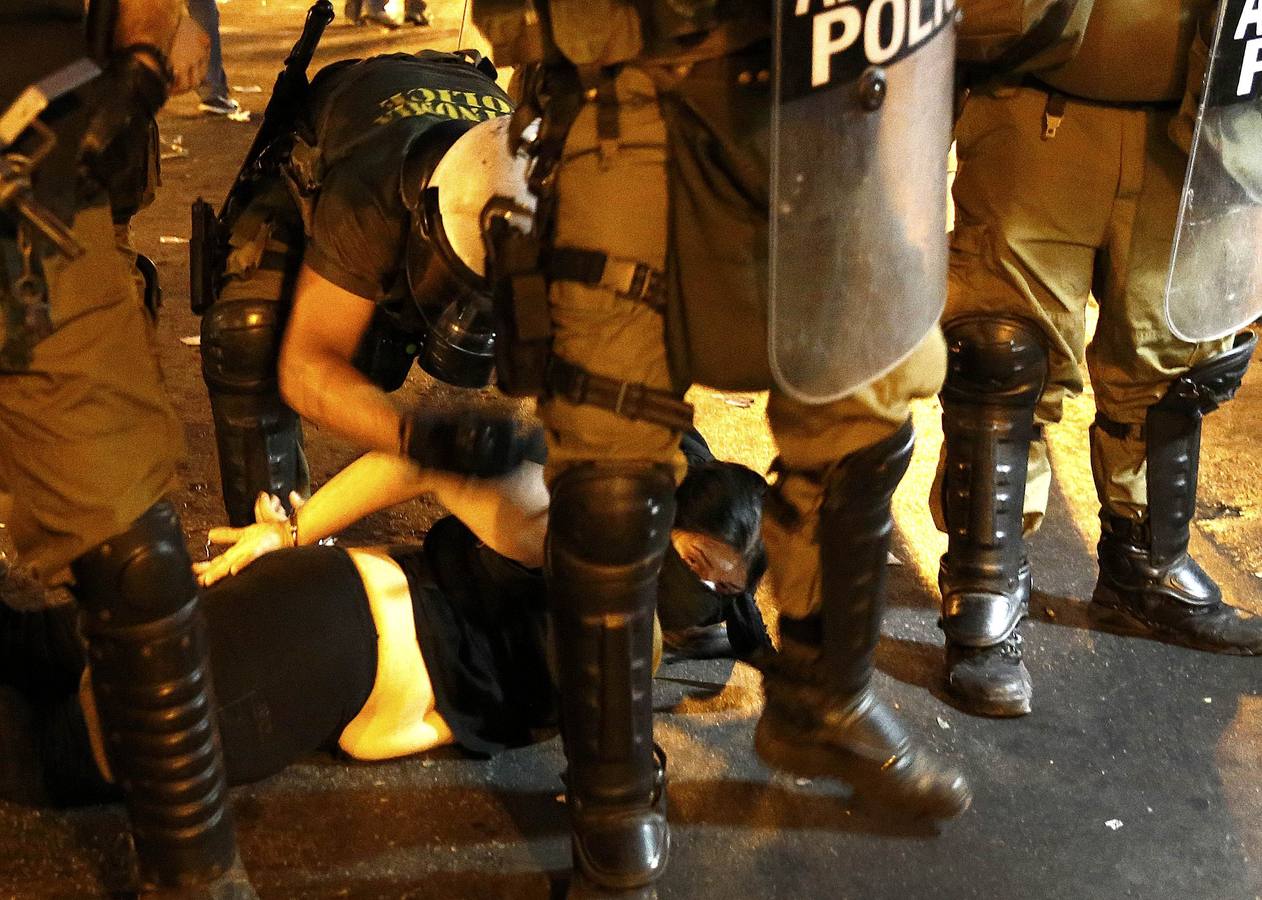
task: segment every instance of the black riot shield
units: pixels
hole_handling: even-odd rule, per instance
[[[947,261],[947,157],[951,138],[954,49],[954,0],[777,0],[771,163],[769,349],[772,371],[780,388],[804,403],[824,403],[843,396],[891,369],[911,352],[937,321],[945,302]]]
[[[1223,0],[1220,8],[1190,156],[1173,249],[1166,294],[1166,318],[1175,335],[1186,341],[1204,341],[1225,337],[1262,315],[1262,5],[1256,0]]]

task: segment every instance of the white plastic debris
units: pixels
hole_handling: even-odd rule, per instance
[[[262,93],[262,86],[255,84],[251,84],[247,85],[231,85],[231,91],[235,93],[248,94],[257,94]]]
[[[811,783],[811,779],[802,777],[800,777],[795,779],[795,785],[799,787],[805,787]]]
[[[887,558],[886,562],[887,566],[903,566],[903,561],[892,552],[887,552]]]
[[[232,122],[246,123],[250,121],[251,115],[250,111],[244,108],[240,108],[227,114],[226,118]]]
[[[181,244],[185,244],[189,243],[189,238],[173,235],[161,235],[159,239],[159,243],[164,245]]]
[[[200,347],[201,341],[200,335],[183,336],[179,338],[180,343],[186,346],[193,347]]]
[[[189,156],[189,152],[183,143],[183,134],[176,136],[169,141],[163,141],[160,152],[160,159],[165,160],[177,158],[181,158]]]
[[[1206,704],[1212,704],[1213,700],[1212,697],[1204,697],[1202,701]]]
[[[943,718],[939,716],[936,719],[938,725],[940,729],[945,730],[951,730],[951,724]]]
[[[1105,822],[1105,824],[1110,830],[1116,831],[1122,828],[1124,823],[1119,819],[1111,819]]]

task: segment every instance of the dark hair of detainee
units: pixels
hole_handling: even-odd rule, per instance
[[[723,541],[738,549],[748,566],[748,575],[745,590],[752,593],[767,568],[766,551],[761,539],[762,506],[767,487],[766,481],[757,472],[736,463],[711,460],[691,466],[676,493],[676,510],[675,528],[704,534]]]

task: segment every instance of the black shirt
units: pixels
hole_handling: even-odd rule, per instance
[[[394,53],[356,61],[343,61],[324,68],[315,76],[302,130],[312,135],[319,150],[320,184],[304,260],[320,276],[354,294],[378,302],[389,296],[402,266],[409,216],[401,191],[401,170],[410,150],[439,124],[455,121],[469,126],[512,112],[511,102],[488,75],[457,55],[428,50],[415,54]]]
[[[436,522],[427,535],[423,547],[392,547],[389,554],[404,570],[412,597],[417,636],[433,687],[437,709],[451,729],[460,747],[474,754],[491,756],[505,749],[532,743],[535,730],[550,726],[556,718],[555,688],[547,660],[548,623],[546,583],[541,571],[524,567],[483,545],[463,523],[451,516]]]

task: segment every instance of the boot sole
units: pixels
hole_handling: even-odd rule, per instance
[[[239,860],[228,871],[209,883],[186,886],[142,889],[137,894],[137,900],[260,900]]]
[[[1262,657],[1262,651],[1192,640],[1184,633],[1165,625],[1149,621],[1130,610],[1117,591],[1106,586],[1097,585],[1093,593],[1091,604],[1097,624],[1107,626],[1106,630],[1119,635],[1145,638],[1172,645],[1203,652],[1242,657]]]
[[[994,701],[975,698],[966,696],[952,688],[948,681],[948,690],[950,695],[963,711],[971,715],[997,719],[1018,718],[1031,713],[1031,700],[1027,698],[1013,702]]]
[[[598,885],[579,871],[575,871],[571,879],[566,896],[567,900],[657,900],[658,896],[655,884],[629,889],[606,888]]]
[[[800,778],[828,778],[840,780],[853,788],[856,798],[876,800],[880,805],[893,808],[916,817],[937,820],[946,820],[960,817],[972,804],[972,794],[969,790],[960,803],[952,803],[946,797],[939,803],[926,802],[924,798],[914,797],[891,788],[889,781],[880,774],[880,767],[868,760],[841,750],[822,750],[774,735],[763,714],[755,730],[754,742],[755,752],[767,766]]]

